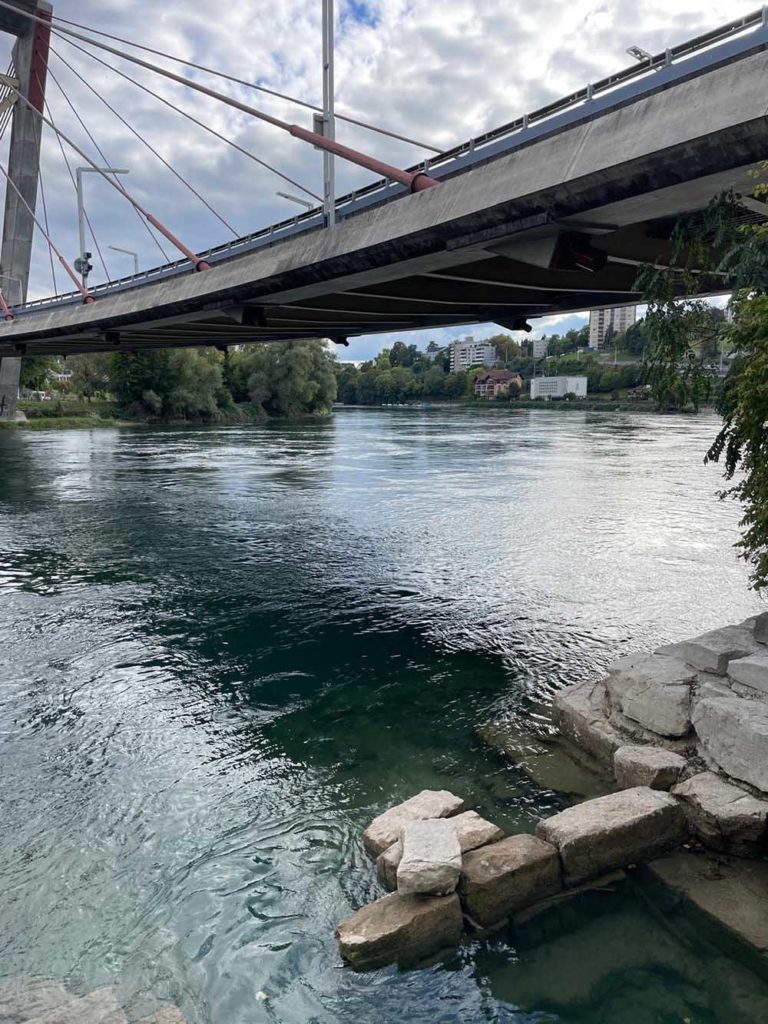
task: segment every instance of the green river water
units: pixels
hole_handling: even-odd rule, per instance
[[[521,720],[564,685],[592,676],[618,655],[742,619],[760,607],[733,552],[739,510],[717,500],[718,470],[701,463],[715,420],[614,414],[437,410],[342,410],[326,422],[256,428],[0,432],[0,977],[39,975],[61,978],[80,991],[114,982],[134,1018],[166,999],[180,1004],[192,1024],[355,1024],[493,1022],[513,1024],[739,1024],[733,1007],[766,993],[738,956],[684,912],[667,913],[640,882],[584,898],[520,935],[470,943],[440,965],[407,974],[390,969],[361,976],[341,967],[332,934],[335,923],[380,892],[359,837],[372,815],[425,787],[451,789],[508,830],[531,831],[539,817],[564,806],[562,795],[537,787],[478,738],[475,728],[501,713]]]

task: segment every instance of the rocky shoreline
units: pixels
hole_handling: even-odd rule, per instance
[[[445,791],[425,791],[380,815],[366,829],[362,843],[375,860],[379,882],[390,892],[339,924],[336,934],[342,959],[359,971],[394,963],[411,968],[456,948],[465,934],[476,935],[510,925],[563,899],[622,877],[622,870],[647,861],[655,878],[691,901],[757,952],[768,976],[768,924],[754,910],[768,904],[768,726],[768,618],[767,614],[641,655],[626,656],[609,667],[606,678],[570,687],[555,698],[553,716],[556,733],[524,738],[518,727],[493,723],[479,732],[525,770],[532,757],[537,771],[567,779],[570,771],[580,780],[575,788],[600,793],[539,822],[534,834],[509,835],[465,806],[462,798]],[[688,849],[701,855],[687,872]],[[705,865],[706,856],[718,858],[714,874]]]

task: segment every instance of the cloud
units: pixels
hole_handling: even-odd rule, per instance
[[[656,52],[753,10],[753,1],[647,0],[643,3],[547,0],[451,0],[451,4],[417,4],[410,0],[337,0],[336,105],[348,113],[443,148],[508,121],[628,64],[625,48],[634,43]],[[228,231],[143,144],[144,138],[242,234],[292,215],[299,209],[274,194],[295,189],[59,39],[54,48],[84,77],[86,85],[54,55],[50,67],[110,164],[131,168],[124,184],[194,250],[227,240]],[[320,6],[315,0],[260,0],[212,7],[179,0],[57,0],[56,14],[222,70],[316,104],[322,96]],[[318,193],[322,192],[322,154],[277,129],[109,55],[102,57],[221,133]],[[108,244],[136,250],[145,268],[163,259],[130,205],[93,174],[86,181],[88,209],[112,277],[131,271],[131,258],[109,251]],[[73,259],[78,250],[75,195],[55,137],[45,129],[43,176],[51,233],[64,254]],[[395,164],[410,165],[423,155],[419,149],[339,122],[337,134],[342,141]],[[310,111],[230,83],[212,82],[217,88],[289,121],[311,125]],[[56,124],[99,162],[103,160],[52,79],[47,93]],[[31,294],[39,297],[52,291],[47,245],[38,237],[34,253]],[[336,182],[341,193],[371,179],[361,169],[339,162]],[[109,110],[103,101],[117,109],[139,134],[134,136]],[[98,260],[92,281],[105,279]],[[84,161],[70,153],[72,168]],[[207,83],[210,77],[184,70]]]

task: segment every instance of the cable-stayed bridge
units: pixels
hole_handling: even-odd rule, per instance
[[[409,168],[397,168],[271,115],[155,62],[159,52],[54,18],[48,5],[27,0],[0,0],[0,28],[17,36],[14,65],[3,79],[0,126],[11,125],[10,163],[0,169],[8,184],[0,277],[20,281],[25,296],[33,231],[45,236],[53,266],[63,268],[73,289],[38,301],[10,303],[0,294],[0,393],[9,409],[15,366],[20,355],[244,343],[324,336],[342,342],[356,335],[487,322],[518,330],[537,316],[634,302],[637,267],[670,258],[670,233],[679,214],[703,209],[715,193],[731,188],[742,197],[745,218],[761,217],[764,206],[750,197],[756,183],[751,173],[768,155],[768,106],[762,86],[768,71],[768,8],[762,10],[590,85],[564,99]],[[117,175],[104,172],[97,141],[86,151],[57,127],[46,99],[46,80],[55,80],[57,60],[73,70],[62,51],[65,43],[132,81],[109,62],[116,57],[240,110],[378,175],[370,185],[290,219],[202,252],[192,252],[175,230],[134,198]],[[130,203],[168,259],[152,269],[89,289],[50,237],[44,205],[37,202],[40,138],[44,124],[65,153],[109,179],[120,200]],[[220,216],[188,181],[193,198]],[[718,291],[717,278],[707,277],[707,290]],[[290,186],[318,196],[289,178]]]

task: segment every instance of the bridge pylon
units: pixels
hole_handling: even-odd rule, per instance
[[[14,85],[35,109],[20,102],[13,104],[8,168],[10,177],[23,197],[23,201],[13,187],[7,185],[0,255],[0,287],[11,306],[21,305],[26,299],[31,260],[34,223],[31,211],[35,211],[39,180],[42,121],[34,111],[43,113],[49,52],[50,28],[9,10],[0,8],[0,30],[16,37],[13,53],[13,76],[19,83]],[[0,419],[15,419],[20,376],[21,357],[0,359]],[[44,0],[13,0],[21,12],[30,12],[47,21],[51,19],[52,5]]]

